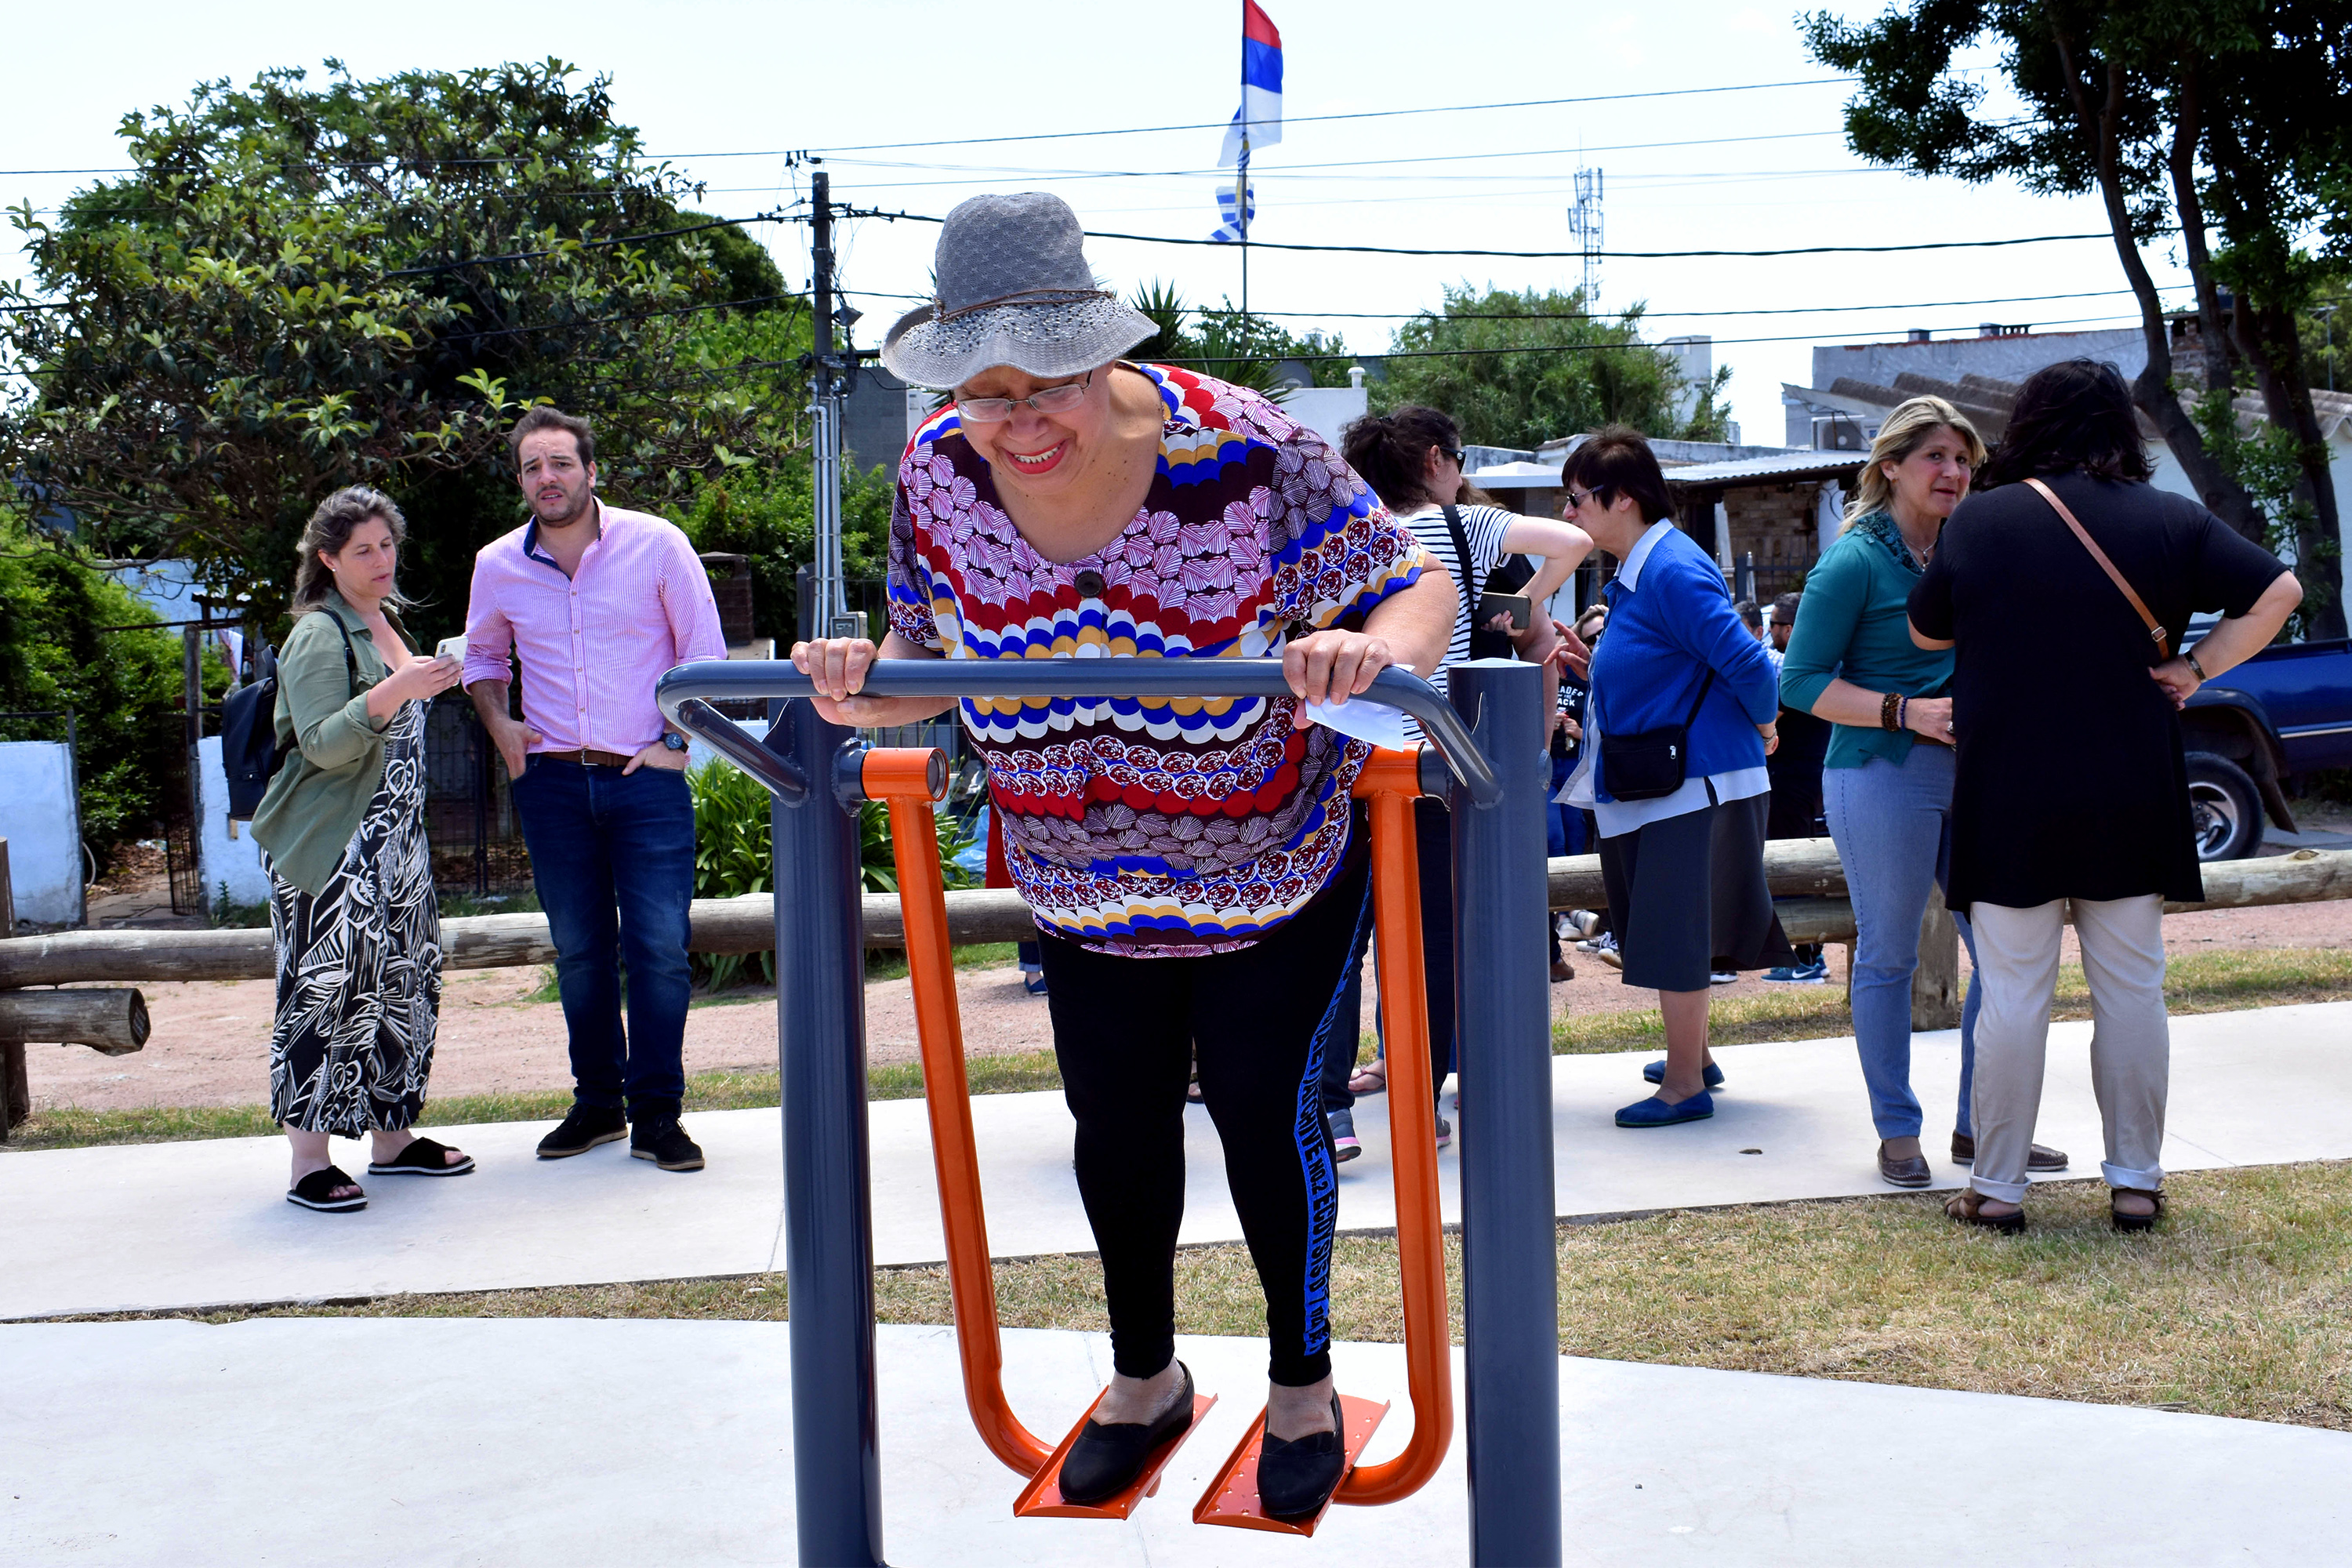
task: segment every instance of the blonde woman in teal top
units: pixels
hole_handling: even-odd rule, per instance
[[[1955,759],[1951,714],[1952,653],[1918,648],[1908,633],[1907,599],[1937,548],[1945,521],[1966,495],[1987,448],[1964,415],[1941,398],[1919,396],[1892,411],[1872,447],[1841,534],[1810,571],[1780,673],[1780,702],[1832,723],[1823,773],[1824,812],[1845,872],[1858,930],[1851,984],[1856,1040],[1879,1139],[1879,1173],[1892,1184],[1920,1188],[1934,1180],[1921,1146],[1922,1110],[1910,1085],[1910,984],[1917,964],[1919,927],[1929,895],[1948,879]],[[1969,1108],[1979,988],[1973,974],[1973,934],[1963,913],[1954,917],[1971,952],[1971,978],[1963,1011],[1961,1065],[1952,1153],[1958,1163],[1974,1159]],[[2064,1155],[2036,1148],[2035,1169],[2063,1168]]]

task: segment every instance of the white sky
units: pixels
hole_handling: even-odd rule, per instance
[[[1040,0],[1017,7],[960,6],[901,0],[804,3],[349,7],[249,3],[206,7],[116,3],[19,8],[12,23],[10,89],[0,102],[0,170],[119,167],[118,119],[133,107],[184,100],[196,80],[340,57],[363,76],[555,56],[613,77],[619,116],[709,188],[706,207],[729,216],[765,210],[805,190],[781,151],[924,140],[949,145],[827,155],[836,201],[934,215],[976,191],[1042,188],[1063,194],[1091,228],[1194,238],[1215,227],[1217,130],[971,145],[982,137],[1226,121],[1237,102],[1239,4],[1167,7]],[[2097,205],[1870,170],[1844,148],[1838,109],[1850,88],[1818,85],[1759,91],[1294,125],[1258,161],[1255,240],[1569,250],[1567,211],[1579,159],[1605,170],[1608,247],[1645,250],[1948,240],[2105,231]],[[1782,5],[1722,0],[1622,9],[1391,0],[1265,0],[1284,37],[1286,117],[1820,79]],[[1955,302],[2123,289],[2116,256],[2105,238],[1986,251],[1603,262],[1601,304],[1649,303],[1652,336],[1712,331],[1746,440],[1780,440],[1780,383],[1808,381],[1811,343],[1897,339],[1911,326],[1969,334],[1979,321],[2124,325],[2135,320],[2126,294],[1985,305]],[[1253,249],[1249,302],[1293,328],[1339,330],[1360,352],[1385,347],[1388,323],[1330,315],[1434,307],[1446,282],[1567,288],[1580,276],[1576,261],[1318,256]],[[1235,252],[1092,240],[1089,259],[1113,287],[1164,279],[1197,304],[1240,293]],[[849,289],[914,294],[926,287],[936,226],[862,221],[845,230],[841,273]],[[52,207],[89,175],[0,173],[0,202]],[[805,226],[758,226],[792,287],[808,280]],[[874,344],[902,302],[866,298],[858,342]],[[0,237],[0,277],[24,273],[13,230]],[[2149,255],[2161,283],[2186,279],[2171,256]],[[1799,307],[1898,306],[1853,313],[1799,314]]]

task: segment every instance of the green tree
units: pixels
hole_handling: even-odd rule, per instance
[[[1159,326],[1155,335],[1129,353],[1129,359],[1175,365],[1258,391],[1279,402],[1288,388],[1279,377],[1283,360],[1295,360],[1304,366],[1315,386],[1347,386],[1348,350],[1342,337],[1314,331],[1297,336],[1265,316],[1240,311],[1228,297],[1219,309],[1190,307],[1173,287],[1156,280],[1138,289],[1129,303]]]
[[[1613,316],[1586,310],[1581,291],[1446,289],[1444,311],[1420,316],[1395,331],[1384,381],[1372,383],[1371,404],[1378,412],[1413,403],[1450,414],[1473,443],[1531,449],[1547,441],[1614,422],[1628,424],[1656,437],[1723,440],[1728,430],[1717,401],[1731,373],[1725,366],[1697,394],[1695,408],[1685,419],[1676,410],[1686,387],[1673,356],[1641,340],[1642,306]]]
[[[0,508],[0,711],[74,711],[82,834],[102,872],[121,843],[155,833],[165,780],[185,772],[176,754],[184,745],[181,649],[177,637],[158,626],[156,615],[72,547],[58,548],[38,541],[15,513]],[[0,740],[62,740],[58,720],[0,720]],[[226,685],[226,672],[214,660],[206,669],[208,696]]]
[[[2147,357],[2133,393],[2208,507],[2252,539],[2291,535],[2315,634],[2343,636],[2337,504],[2318,426],[2298,321],[2330,267],[2352,254],[2352,133],[2341,107],[2352,87],[2352,5],[2334,0],[1906,0],[1871,22],[1852,26],[1823,11],[1801,22],[1813,57],[1861,79],[1845,114],[1849,145],[1874,163],[1980,182],[2005,174],[2039,195],[2098,195],[2140,314]],[[2181,403],[2165,312],[2140,249],[2174,226],[2192,278],[2211,398],[2195,416]],[[2265,508],[2227,407],[2231,394],[2255,385],[2298,475],[2284,500]],[[2027,112],[1994,114],[1975,60],[1986,44],[2000,51],[2001,75]],[[2303,244],[2315,230],[2325,245],[2316,258]]]
[[[321,86],[294,69],[266,71],[245,89],[204,82],[184,107],[127,115],[121,130],[135,174],[79,193],[53,224],[19,210],[35,282],[9,292],[0,356],[19,394],[0,422],[0,464],[42,488],[109,555],[193,557],[217,590],[247,592],[265,612],[284,603],[295,534],[320,496],[349,482],[378,484],[404,503],[421,547],[407,581],[446,621],[459,614],[472,552],[518,515],[500,436],[522,405],[551,400],[598,422],[601,482],[614,498],[652,508],[690,499],[698,479],[742,464],[774,463],[798,445],[797,403],[746,388],[745,367],[712,362],[700,326],[730,300],[776,305],[782,279],[740,231],[698,225],[684,205],[698,189],[643,156],[635,132],[614,121],[605,77],[575,87],[561,61],[359,80],[331,59]]]

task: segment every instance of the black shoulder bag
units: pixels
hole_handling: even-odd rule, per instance
[[[1716,674],[1710,668],[1683,723],[1622,736],[1603,729],[1601,738],[1601,783],[1613,801],[1642,801],[1671,795],[1685,783],[1689,727],[1697,718]]]
[[[1468,618],[1470,626],[1469,658],[1516,658],[1515,647],[1507,635],[1485,628],[1479,623],[1476,613],[1486,585],[1483,581],[1474,584],[1468,580],[1475,565],[1457,507],[1446,504],[1441,509],[1452,539],[1463,574],[1461,614]]]
[[[265,652],[258,679],[228,694],[223,702],[222,725],[223,762],[226,776],[229,819],[250,822],[289,747],[281,748],[277,741],[274,720],[279,685],[275,657]],[[350,692],[356,696],[358,688],[355,649],[349,630],[339,616],[322,610],[335,624],[344,641]]]

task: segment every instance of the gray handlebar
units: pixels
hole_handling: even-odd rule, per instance
[[[1279,697],[1290,694],[1280,660],[1268,659],[1115,658],[1089,659],[988,660],[878,659],[868,670],[860,695],[933,698]],[[705,660],[677,666],[660,679],[656,699],[667,718],[776,787],[763,763],[773,760],[730,722],[720,734],[702,716],[719,717],[701,704],[714,700],[814,697],[814,681],[787,661]],[[1376,702],[1411,714],[1475,804],[1488,806],[1500,798],[1500,784],[1455,710],[1429,684],[1406,670],[1392,667],[1381,670],[1369,689],[1349,700]]]

